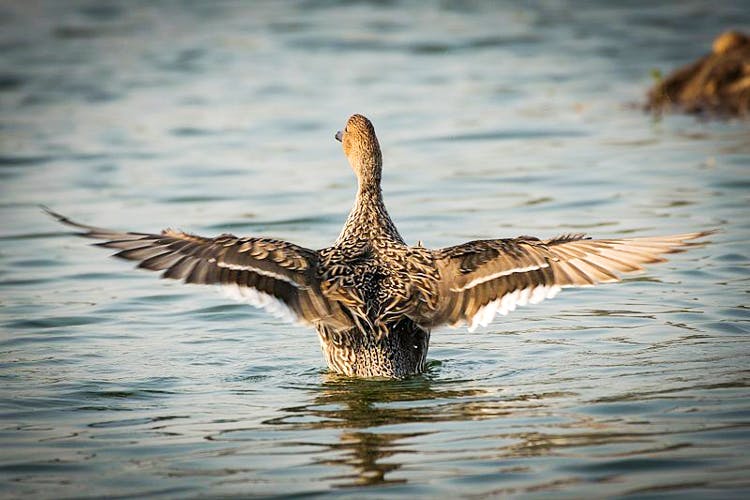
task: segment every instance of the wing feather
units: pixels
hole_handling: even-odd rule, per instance
[[[171,267],[183,258],[182,255],[171,250],[163,251],[157,255],[144,260],[137,265],[140,268],[156,271],[167,269]]]
[[[423,322],[431,326],[446,323],[455,326],[468,323],[470,330],[489,324],[497,314],[506,315],[518,306],[537,303],[554,296],[563,288],[592,286],[621,280],[620,274],[641,271],[644,264],[665,262],[663,255],[682,251],[688,247],[701,244],[691,241],[714,233],[707,231],[658,237],[591,240],[582,234],[563,235],[546,241],[524,236],[514,239],[492,240],[479,240],[435,251],[436,262],[443,280],[441,298],[436,311],[428,318],[423,318]]]
[[[169,229],[159,234],[121,232],[80,224],[50,210],[44,209],[52,216],[62,223],[81,230],[80,235],[90,238],[108,240],[95,245],[118,250],[113,256],[123,259],[137,261],[140,268],[162,272],[162,277],[179,280],[192,284],[218,284],[235,298],[266,309],[277,316],[289,318],[305,323],[326,322],[334,328],[350,327],[350,322],[339,306],[322,295],[317,275],[318,253],[284,241],[265,238],[241,238],[226,234],[212,239]]]

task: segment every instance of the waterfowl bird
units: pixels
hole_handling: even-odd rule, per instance
[[[725,117],[737,116],[742,117],[750,117],[750,35],[730,30],[719,35],[713,42],[711,52],[694,62],[677,69],[649,90],[646,108],[657,113],[674,109],[710,117],[714,116]]]
[[[312,250],[285,241],[256,237],[239,237],[227,234],[209,238],[168,229],[158,234],[113,231],[77,223],[57,213],[48,212],[61,222],[81,230],[81,236],[105,240],[97,245],[119,250],[114,256],[139,262],[138,267],[162,272],[162,277],[198,284],[217,284],[241,300],[316,329],[329,369],[344,375],[366,377],[404,377],[424,370],[431,329],[438,326],[468,324],[470,330],[489,324],[497,314],[506,315],[520,305],[533,304],[554,296],[563,288],[619,281],[618,274],[642,270],[641,264],[663,262],[662,254],[672,253],[694,244],[689,242],[709,233],[701,232],[662,237],[592,240],[581,234],[570,234],[544,240],[529,236],[504,239],[478,240],[437,250],[406,244],[388,214],[381,193],[382,155],[372,123],[362,115],[353,115],[336,135],[358,180],[357,199],[336,242],[328,248]]]

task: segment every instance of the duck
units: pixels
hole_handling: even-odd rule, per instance
[[[586,287],[620,281],[622,274],[643,270],[643,265],[665,261],[664,254],[678,252],[699,243],[693,241],[711,233],[706,231],[667,236],[601,239],[593,239],[583,234],[564,234],[546,240],[530,236],[476,240],[438,249],[407,245],[386,210],[381,185],[383,158],[372,121],[360,114],[353,114],[335,135],[357,179],[358,187],[354,204],[337,239],[331,246],[316,250],[278,239],[225,234],[210,238],[167,228],[159,233],[124,232],[81,224],[45,207],[46,212],[84,237],[103,240],[95,245],[116,250],[115,257],[138,262],[137,268],[161,272],[161,277],[192,284],[217,285],[233,297],[283,318],[315,329],[329,370],[337,374],[352,377],[402,378],[424,372],[431,331],[442,325],[456,326],[467,325],[470,332],[527,304],[536,304],[569,287]]]
[[[667,111],[676,110],[709,118],[726,118],[733,117],[746,118],[750,116],[750,34],[734,30],[728,30],[718,35],[712,43],[711,52],[695,61],[677,69],[653,86],[649,91],[647,97],[646,109],[657,114]]]

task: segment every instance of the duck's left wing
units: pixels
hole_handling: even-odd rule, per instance
[[[478,325],[487,326],[497,314],[506,315],[520,305],[533,304],[554,296],[563,288],[588,286],[620,280],[619,274],[641,270],[643,264],[665,261],[663,254],[674,253],[694,244],[689,241],[711,233],[703,232],[660,237],[653,237],[593,240],[582,234],[573,234],[545,240],[525,236],[511,239],[479,240],[435,251],[435,261],[441,275],[439,305],[429,318],[424,318],[422,322],[435,326],[446,323],[456,326],[466,322],[472,332]]]
[[[284,241],[266,238],[240,237],[229,234],[208,238],[168,229],[158,234],[116,231],[81,224],[45,208],[48,213],[60,222],[81,230],[80,236],[107,241],[95,245],[120,250],[113,256],[139,262],[138,268],[164,272],[160,276],[193,284],[218,284],[233,298],[264,308],[276,316],[309,324],[324,322],[341,327],[347,320],[336,305],[323,296],[317,276],[318,255],[315,251]]]

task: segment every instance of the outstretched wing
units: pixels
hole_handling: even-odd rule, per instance
[[[317,252],[284,241],[264,238],[238,237],[226,234],[213,238],[207,238],[169,229],[158,234],[121,232],[80,224],[46,208],[45,211],[62,223],[80,229],[83,237],[106,240],[95,245],[120,250],[113,256],[139,262],[138,267],[155,271],[163,271],[161,277],[180,280],[193,284],[219,284],[231,297],[265,309],[278,317],[310,324],[325,322],[334,327],[348,326],[348,321],[338,305],[328,300],[322,295],[316,273],[318,258]]]
[[[678,252],[689,246],[697,244],[688,242],[711,233],[701,232],[662,237],[592,240],[581,234],[564,235],[550,240],[541,240],[532,237],[492,240],[479,240],[435,251],[436,261],[442,277],[439,307],[429,321],[433,326],[444,323],[456,326],[464,322],[468,323],[470,331],[490,323],[496,314],[506,315],[520,305],[533,304],[554,296],[563,288],[588,286],[621,280],[618,274],[642,270],[642,265],[664,261],[663,254]]]

